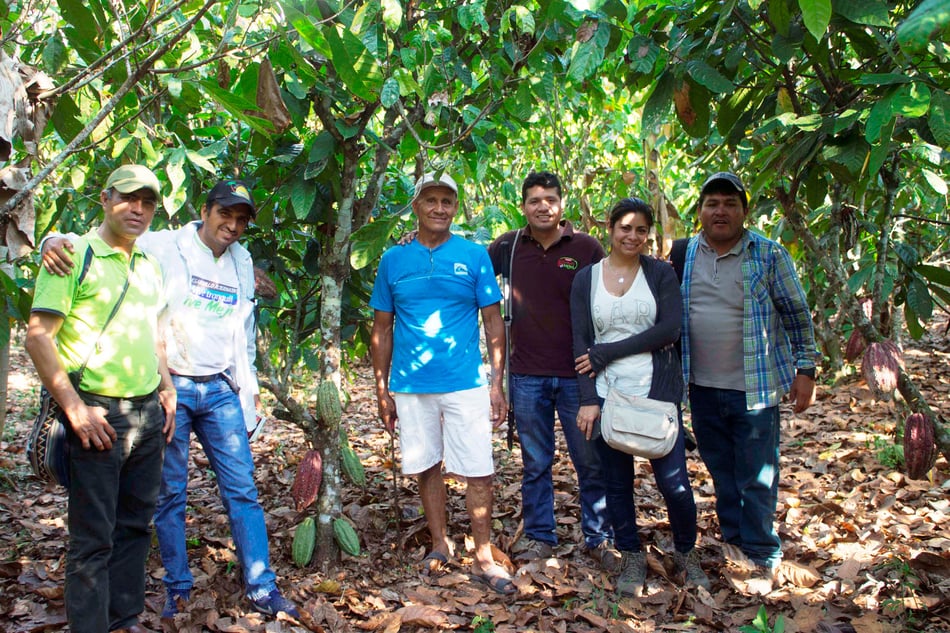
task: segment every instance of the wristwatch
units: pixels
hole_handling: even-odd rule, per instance
[[[810,368],[801,368],[797,369],[797,374],[800,375],[806,376],[814,380],[816,376],[816,370],[815,366]]]

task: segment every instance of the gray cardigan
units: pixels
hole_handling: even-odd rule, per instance
[[[652,351],[653,373],[649,398],[678,404],[683,398],[683,382],[679,353],[675,347],[680,337],[682,313],[682,298],[678,281],[673,269],[668,263],[649,256],[640,255],[640,265],[657,305],[657,320],[654,326],[641,333],[617,342],[596,344],[591,312],[592,266],[587,266],[576,274],[572,287],[571,305],[574,357],[589,353],[592,369],[599,374],[613,360],[635,354]],[[599,404],[595,382],[589,375],[578,375],[581,405]]]

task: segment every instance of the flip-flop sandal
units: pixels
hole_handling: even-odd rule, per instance
[[[510,577],[505,572],[499,573],[500,567],[496,565],[486,571],[481,573],[473,573],[469,576],[476,581],[486,585],[499,594],[508,596],[517,593],[517,588]]]
[[[421,571],[425,574],[430,574],[440,572],[448,563],[448,558],[443,554],[434,550],[429,552],[421,562]]]

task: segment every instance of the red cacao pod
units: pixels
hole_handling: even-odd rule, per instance
[[[855,327],[852,332],[848,340],[845,351],[845,358],[848,362],[852,362],[856,360],[866,348],[866,340],[862,334]]]
[[[320,452],[316,450],[309,450],[298,465],[291,492],[298,512],[310,506],[317,499],[322,479],[322,458]]]
[[[862,373],[870,389],[876,398],[890,400],[898,383],[899,372],[903,365],[902,355],[898,347],[890,340],[879,341],[868,344],[862,360]]]
[[[936,459],[935,430],[933,421],[923,413],[913,413],[905,420],[903,440],[905,472],[910,479],[925,479]]]

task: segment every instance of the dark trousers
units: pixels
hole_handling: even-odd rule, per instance
[[[107,409],[107,420],[118,435],[110,450],[83,449],[77,436],[69,429],[71,481],[68,504],[69,544],[66,559],[65,601],[71,633],[101,633],[135,624],[144,608],[145,565],[150,543],[149,527],[160,486],[164,443],[162,432],[164,417],[156,393],[132,400],[107,398],[82,393],[86,404]]]

